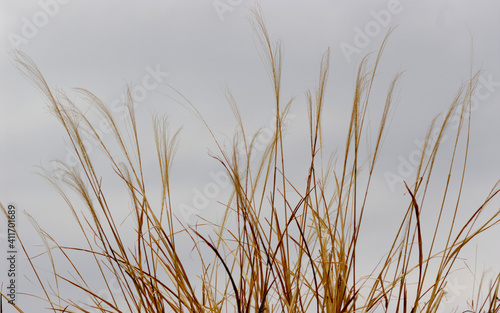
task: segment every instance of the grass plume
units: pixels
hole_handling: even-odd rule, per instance
[[[367,137],[368,110],[373,86],[388,39],[394,28],[390,29],[373,61],[371,55],[364,56],[358,67],[348,130],[344,150],[331,156],[323,155],[326,143],[322,125],[330,63],[330,50],[325,51],[320,63],[317,88],[306,92],[309,131],[308,166],[304,173],[305,187],[299,187],[287,174],[284,127],[294,98],[283,100],[281,92],[283,54],[281,42],[273,42],[266,28],[262,13],[257,8],[254,12],[253,25],[262,46],[262,53],[274,92],[273,105],[276,113],[273,136],[255,164],[250,161],[258,134],[248,139],[243,119],[235,99],[228,89],[225,94],[239,127],[232,149],[225,149],[196,108],[187,98],[174,89],[179,101],[198,116],[211,134],[219,150],[213,157],[221,163],[231,181],[232,193],[225,203],[225,213],[218,224],[208,221],[203,225],[187,225],[174,216],[177,209],[172,203],[171,170],[179,140],[179,130],[170,131],[166,118],[154,115],[152,121],[161,190],[160,206],[156,207],[146,187],[143,156],[130,87],[127,92],[127,127],[124,131],[105,103],[87,89],[75,90],[110,128],[117,151],[112,150],[88,116],[65,92],[51,89],[35,63],[23,52],[17,51],[15,57],[22,72],[44,95],[54,115],[64,128],[80,163],[76,169],[62,163],[57,173],[41,169],[41,173],[61,195],[73,213],[87,247],[70,247],[62,245],[33,221],[42,238],[53,268],[53,283],[47,283],[39,277],[25,242],[23,247],[41,286],[49,309],[54,312],[381,312],[437,312],[445,299],[447,278],[456,267],[460,252],[476,237],[499,223],[500,211],[490,212],[486,209],[500,191],[498,183],[465,223],[460,224],[456,218],[460,208],[469,146],[471,98],[480,74],[474,72],[467,83],[459,89],[440,125],[435,118],[428,130],[414,181],[405,182],[408,204],[392,238],[387,239],[391,244],[383,259],[373,262],[372,272],[365,273],[360,267],[359,247],[375,169],[386,133],[397,89],[404,73],[397,73],[390,83],[372,150],[365,156],[359,146]],[[131,245],[123,239],[127,233],[116,222],[101,176],[84,142],[84,132],[93,137],[119,179],[133,209],[135,243]],[[427,199],[437,156],[445,132],[449,127],[452,116],[460,116],[441,203],[430,242],[424,237],[421,214],[430,208]],[[500,312],[499,276],[488,286],[486,299],[474,300],[474,312]],[[112,298],[105,298],[93,289],[87,270],[76,262],[74,253],[89,256]],[[190,239],[201,268],[201,276],[189,275],[189,260],[182,259],[180,251],[186,247],[186,239]],[[62,286],[76,288],[91,297],[92,303],[66,298],[61,293]],[[73,267],[70,275],[60,273],[54,261],[55,253]],[[454,204],[453,218],[449,226],[442,221],[449,202]],[[77,195],[88,210],[85,214],[79,213],[69,191]],[[451,196],[452,181],[460,182],[457,196]],[[462,136],[466,138],[463,156],[458,153]],[[111,278],[115,280],[118,288],[113,288]],[[437,238],[446,238],[444,244]]]

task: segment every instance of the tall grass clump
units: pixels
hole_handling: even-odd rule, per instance
[[[42,290],[46,306],[53,312],[417,312],[438,312],[446,297],[447,278],[457,267],[460,253],[472,240],[498,223],[500,211],[486,209],[499,192],[498,182],[463,224],[456,218],[462,207],[462,198],[469,143],[471,98],[479,77],[475,72],[458,91],[440,123],[436,118],[429,127],[415,178],[405,182],[407,205],[396,209],[404,216],[394,227],[393,236],[385,240],[389,247],[382,259],[368,260],[360,258],[360,241],[363,235],[375,167],[379,159],[401,73],[397,73],[388,87],[386,99],[370,151],[365,153],[361,146],[367,139],[368,110],[374,82],[390,30],[376,54],[364,57],[358,67],[345,145],[332,156],[324,156],[328,141],[322,127],[326,88],[330,65],[330,52],[326,51],[321,60],[317,88],[306,92],[309,133],[308,158],[302,181],[294,182],[287,173],[284,126],[293,100],[281,97],[282,45],[271,40],[260,12],[255,10],[253,24],[261,42],[274,93],[275,126],[272,139],[254,163],[253,146],[258,135],[248,136],[237,104],[229,90],[226,95],[239,127],[232,148],[226,150],[193,104],[173,88],[177,101],[191,109],[205,124],[219,150],[213,157],[221,163],[231,181],[232,193],[224,202],[225,213],[219,222],[205,221],[203,225],[187,225],[173,213],[178,211],[173,202],[171,172],[176,148],[180,142],[179,131],[169,131],[166,118],[154,116],[152,124],[159,172],[157,177],[145,177],[143,156],[131,92],[128,91],[126,129],[111,113],[108,106],[87,89],[75,90],[109,126],[115,142],[105,141],[88,115],[64,92],[51,89],[34,62],[19,50],[15,55],[22,71],[47,99],[52,112],[64,128],[79,161],[78,168],[63,164],[56,172],[41,170],[44,177],[61,195],[74,215],[87,246],[67,247],[32,221],[42,236],[53,272],[51,280],[42,277],[25,241],[24,248]],[[105,187],[106,177],[102,177],[84,143],[84,135],[93,137],[119,179],[131,205],[135,227],[124,230],[116,220]],[[455,134],[445,182],[435,179],[434,170],[442,138],[448,129],[452,116],[459,116],[459,126]],[[500,281],[497,275],[472,303],[468,312],[500,312]],[[152,199],[145,182],[154,179],[161,187],[160,201]],[[63,289],[74,288],[91,298],[90,302],[65,297]],[[96,271],[112,297],[105,298],[93,288]],[[181,257],[190,248],[197,257],[200,275],[190,275],[193,260]],[[435,211],[430,234],[420,215],[427,210]],[[63,273],[57,268],[62,259],[67,261],[73,271]],[[441,201],[437,208],[427,200],[436,190]],[[72,194],[77,195],[88,210],[82,214]],[[89,258],[94,265],[80,264],[79,257]],[[361,262],[371,264],[369,273],[359,267]],[[134,242],[125,240],[132,233]]]

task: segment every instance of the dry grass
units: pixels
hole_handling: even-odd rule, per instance
[[[60,273],[53,260],[53,280],[49,284],[39,277],[32,257],[29,261],[44,292],[43,296],[52,312],[403,312],[436,312],[444,299],[447,278],[457,265],[459,254],[470,241],[499,222],[499,211],[487,212],[486,207],[499,192],[498,183],[465,223],[459,224],[455,218],[460,210],[470,132],[470,115],[468,111],[479,73],[471,74],[470,80],[458,91],[440,125],[432,123],[427,134],[425,147],[432,150],[422,152],[415,180],[406,184],[408,202],[403,219],[394,228],[395,236],[386,240],[392,243],[384,258],[373,262],[373,270],[367,274],[359,270],[359,242],[374,170],[379,157],[393,102],[393,96],[402,74],[396,74],[389,87],[373,150],[367,156],[360,153],[360,143],[365,139],[369,101],[379,62],[391,30],[383,41],[374,62],[369,55],[361,61],[357,75],[351,116],[344,151],[328,159],[323,156],[322,117],[330,58],[328,50],[322,57],[317,90],[306,92],[310,138],[310,157],[305,186],[302,190],[287,178],[283,127],[293,99],[285,101],[280,97],[282,58],[281,44],[271,40],[260,12],[255,10],[254,26],[260,39],[274,89],[275,121],[274,135],[255,167],[250,161],[252,148],[257,136],[248,139],[240,112],[231,94],[226,94],[240,129],[232,151],[224,150],[216,137],[212,135],[220,150],[217,159],[227,172],[232,184],[232,195],[225,203],[226,213],[220,223],[195,226],[185,226],[173,215],[177,210],[172,204],[170,175],[179,132],[170,132],[164,118],[154,117],[153,124],[162,190],[160,207],[154,207],[146,189],[142,158],[132,98],[129,91],[127,131],[122,130],[106,105],[88,90],[79,89],[79,93],[111,128],[119,153],[112,151],[83,111],[64,93],[51,90],[34,62],[20,51],[15,55],[23,72],[44,94],[54,114],[64,127],[80,162],[78,169],[65,166],[57,173],[43,172],[48,181],[62,196],[71,210],[88,245],[84,247],[65,247],[40,228],[50,260],[63,257],[74,267],[71,275]],[[123,240],[125,230],[116,223],[98,172],[83,142],[84,131],[94,137],[128,194],[136,223],[135,242],[132,247]],[[429,242],[422,233],[421,213],[432,208],[425,202],[441,141],[452,116],[461,116],[449,164],[448,178],[441,194],[442,201]],[[86,267],[78,266],[74,252],[91,256],[112,297],[110,301],[92,289]],[[500,312],[499,290],[500,282],[498,278],[488,287],[487,298],[475,299],[471,312]],[[201,265],[201,277],[190,275],[180,252],[186,249],[186,238],[190,238]],[[70,287],[79,289],[92,297],[93,303],[84,305],[80,299],[65,299],[59,290]],[[70,190],[77,194],[88,209],[89,214],[79,214],[76,203],[69,195]],[[212,131],[193,105],[178,92],[179,101],[194,111]],[[452,223],[445,223],[442,218],[452,203]],[[458,196],[451,196],[451,181],[459,182]],[[110,276],[118,282],[119,292],[111,288]],[[465,154],[459,155],[459,144],[465,141]],[[430,140],[437,129],[437,140]],[[207,229],[214,229],[210,236],[206,234]],[[214,253],[207,255],[206,246]]]

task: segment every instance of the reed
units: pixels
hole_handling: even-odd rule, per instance
[[[447,278],[457,266],[460,253],[473,239],[499,223],[500,211],[486,209],[500,191],[498,182],[465,223],[459,223],[456,218],[461,208],[469,143],[471,98],[479,77],[477,72],[460,88],[440,123],[435,119],[429,127],[415,178],[405,183],[408,203],[403,209],[404,217],[394,228],[394,235],[385,241],[391,243],[383,258],[372,262],[372,271],[363,273],[360,267],[359,242],[367,223],[365,217],[372,189],[372,179],[386,133],[396,90],[402,78],[402,73],[395,74],[388,88],[385,104],[371,150],[364,154],[359,146],[367,137],[368,109],[373,86],[387,40],[394,28],[390,29],[376,54],[364,57],[358,67],[350,120],[344,147],[334,156],[323,156],[327,140],[322,125],[326,87],[329,74],[330,52],[326,51],[321,59],[317,89],[306,92],[309,131],[308,168],[304,171],[305,187],[300,187],[287,175],[284,126],[293,100],[281,97],[282,44],[271,40],[261,12],[256,8],[252,24],[259,37],[274,92],[275,125],[273,137],[255,163],[251,161],[257,136],[247,136],[243,117],[230,91],[225,92],[239,127],[232,149],[226,149],[193,104],[179,92],[172,88],[179,102],[191,109],[206,126],[219,150],[215,157],[230,177],[232,192],[228,199],[222,199],[226,212],[220,222],[204,221],[203,225],[187,225],[174,215],[178,211],[172,200],[170,175],[176,148],[180,143],[179,131],[170,131],[165,117],[153,116],[153,129],[159,173],[158,177],[145,177],[143,160],[131,91],[127,93],[127,129],[123,129],[106,104],[88,90],[78,89],[78,93],[111,129],[113,144],[103,139],[89,116],[63,92],[52,90],[35,64],[26,54],[17,51],[15,56],[21,70],[46,98],[54,115],[63,126],[79,161],[77,169],[62,164],[57,172],[42,170],[41,174],[61,195],[74,215],[87,247],[69,247],[61,244],[33,221],[44,239],[47,255],[53,266],[52,280],[48,282],[41,278],[26,241],[23,245],[50,312],[413,312],[437,312],[445,299]],[[96,169],[95,162],[84,144],[84,131],[92,136],[122,184],[123,193],[128,195],[136,228],[124,230],[116,221],[103,183],[106,179]],[[452,116],[459,116],[459,123],[449,161],[448,179],[438,188],[428,188],[435,180],[433,175],[442,138],[449,127]],[[487,287],[487,297],[474,300],[469,312],[500,312],[499,275]],[[89,255],[113,298],[107,300],[91,288],[89,267],[77,263],[75,255]],[[424,235],[421,214],[431,208],[426,198],[440,197],[431,237]],[[188,239],[198,259],[201,275],[191,276],[187,267],[194,261],[180,257]],[[92,298],[92,303],[84,304],[80,299],[64,298],[62,288],[76,288]],[[154,179],[161,185],[161,204],[157,207],[144,183]],[[67,260],[74,270],[69,274],[59,272],[55,258]],[[77,194],[88,211],[82,214],[70,193]],[[131,246],[123,237],[133,232],[135,241]],[[453,216],[451,223],[444,222],[445,213]],[[458,182],[459,189],[452,192],[452,182]],[[120,288],[112,288],[111,278],[115,280]]]

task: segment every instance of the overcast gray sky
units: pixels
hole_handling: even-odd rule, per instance
[[[42,96],[17,70],[10,55],[14,48],[25,51],[37,64],[51,87],[67,90],[74,87],[86,88],[111,105],[115,104],[117,115],[126,82],[136,89],[137,113],[142,128],[145,149],[151,148],[151,112],[168,115],[172,129],[183,127],[173,175],[174,203],[192,205],[192,199],[210,183],[222,168],[207,154],[216,148],[202,124],[181,106],[165,96],[167,83],[178,89],[195,104],[220,138],[232,138],[235,124],[222,89],[229,87],[240,105],[248,127],[253,131],[267,126],[273,117],[272,92],[266,69],[260,56],[261,49],[249,21],[254,2],[249,0],[133,1],[85,1],[67,0],[15,1],[1,0],[0,101],[0,200],[4,204],[15,203],[20,211],[27,211],[55,237],[75,243],[80,239],[70,237],[74,225],[64,203],[36,172],[36,164],[51,168],[51,159],[73,160],[62,126],[49,113]],[[466,1],[396,0],[370,1],[273,1],[261,1],[271,37],[283,41],[284,53],[282,96],[286,99],[296,96],[288,126],[287,148],[295,157],[289,170],[301,183],[306,169],[301,147],[307,140],[307,122],[304,92],[316,84],[321,56],[327,48],[331,48],[331,68],[325,112],[325,135],[330,151],[343,145],[353,91],[356,67],[364,55],[377,49],[390,26],[399,25],[391,37],[380,65],[370,112],[375,130],[390,80],[398,71],[406,70],[399,86],[397,101],[375,178],[373,202],[367,217],[373,220],[366,227],[378,233],[392,235],[392,229],[380,228],[380,223],[391,221],[395,211],[408,201],[403,184],[386,178],[397,176],[410,180],[415,176],[410,160],[433,117],[447,109],[462,82],[469,78],[471,59],[471,33],[474,39],[473,69],[482,71],[473,119],[466,187],[464,194],[464,217],[471,213],[486,196],[500,176],[500,36],[500,2],[492,0]],[[478,254],[486,265],[500,269],[500,247],[493,241],[500,233],[497,229],[477,242]],[[19,227],[26,235],[26,244],[41,244],[25,217],[19,212]],[[199,214],[215,218],[221,209],[212,198]],[[22,263],[20,269],[27,276],[32,277],[27,265]],[[447,140],[442,148],[451,152],[452,140]],[[438,167],[436,175],[446,175],[447,167]],[[29,282],[22,281],[19,288],[29,292]],[[6,263],[2,242],[2,270]],[[152,150],[144,153],[148,157],[155,157]],[[220,196],[230,191],[221,187]],[[120,211],[117,216],[125,216],[129,212]],[[6,229],[2,221],[1,234]]]

